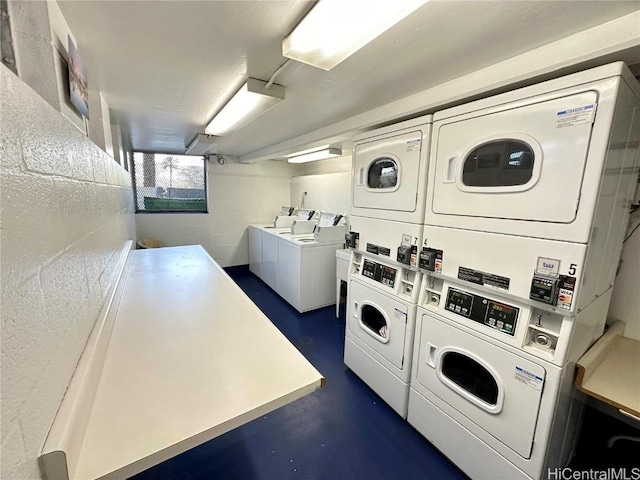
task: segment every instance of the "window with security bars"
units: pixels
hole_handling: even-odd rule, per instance
[[[133,173],[136,196],[136,212],[163,213],[185,213],[190,212],[207,213],[206,180],[206,159],[202,156],[195,156],[153,153],[133,152]]]

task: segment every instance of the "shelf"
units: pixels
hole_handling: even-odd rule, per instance
[[[636,366],[640,363],[640,341],[623,336],[625,324],[618,320],[607,331],[576,363],[578,372],[575,382],[578,388],[584,393],[609,404],[636,418],[640,418],[640,377]]]

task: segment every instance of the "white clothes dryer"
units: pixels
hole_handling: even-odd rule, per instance
[[[602,334],[640,164],[640,86],[623,62],[607,65],[441,111],[435,114],[423,242],[432,257],[438,251],[440,274],[446,279],[492,290],[536,308],[552,325],[551,343],[561,334],[570,343],[561,355],[557,350],[552,361],[561,366],[576,352],[582,353]]]
[[[432,116],[428,115],[368,132],[354,139],[352,170],[352,194],[350,215],[391,220],[417,224],[423,224]]]
[[[383,263],[375,257],[353,252],[350,267],[346,321],[344,361],[347,366],[366,383],[404,419],[407,415],[409,386],[413,347],[416,306],[416,302],[421,274],[396,264]]]
[[[634,195],[638,168],[638,154],[640,135],[640,86],[626,66],[618,62],[437,112],[434,121],[425,224],[471,230],[582,243],[592,242],[600,237],[603,248],[609,240],[615,243],[625,231],[629,203]]]
[[[582,403],[574,395],[573,381],[574,363],[559,367],[517,346],[511,339],[521,338],[526,330],[531,312],[526,306],[494,296],[467,291],[457,285],[449,287],[447,295],[435,300],[429,295],[423,295],[424,301],[417,309],[415,341],[409,405],[408,421],[472,479],[545,479],[546,468],[564,466],[571,457],[576,440]]]

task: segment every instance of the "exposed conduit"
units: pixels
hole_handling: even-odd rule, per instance
[[[292,60],[291,59],[287,59],[283,64],[274,71],[270,78],[265,86],[265,89],[269,89],[275,81],[278,75],[290,64]]]

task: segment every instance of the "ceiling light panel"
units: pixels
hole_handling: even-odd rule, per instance
[[[385,31],[426,3],[428,0],[320,0],[282,43],[283,56],[326,70],[330,70]]]
[[[335,148],[329,148],[327,149],[321,150],[300,155],[290,157],[288,160],[289,163],[304,163],[314,161],[327,159],[340,156],[342,155],[342,150]]]
[[[215,116],[205,129],[205,134],[212,135],[223,136],[241,128],[259,117],[280,101],[285,98],[285,91],[284,87],[276,84],[271,85],[269,89],[265,88],[266,82],[257,79],[249,78],[247,81]]]

